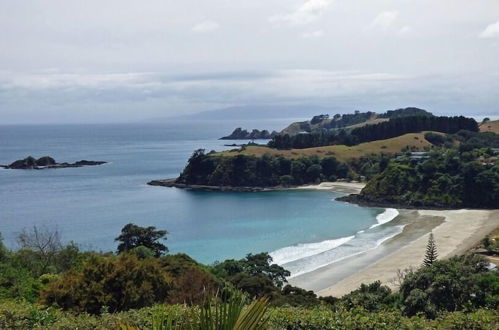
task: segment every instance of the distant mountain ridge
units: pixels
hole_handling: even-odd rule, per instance
[[[289,118],[306,118],[318,113],[324,113],[334,111],[340,111],[345,109],[312,105],[248,105],[246,106],[237,106],[214,110],[210,110],[177,117],[175,119],[215,120],[253,120],[266,119]]]

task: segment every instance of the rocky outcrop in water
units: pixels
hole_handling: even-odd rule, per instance
[[[245,129],[243,129],[239,127],[234,130],[230,135],[220,138],[222,140],[245,140],[266,139],[270,139],[276,135],[278,133],[274,131],[271,133],[267,130],[262,130],[254,129],[250,132],[249,132]]]
[[[61,168],[67,168],[88,166],[92,166],[101,165],[107,163],[104,161],[90,161],[84,160],[78,161],[74,163],[66,163],[68,162],[61,163],[57,163],[54,158],[47,156],[42,157],[37,159],[29,155],[27,158],[15,161],[9,165],[0,165],[0,167],[7,169],[38,169]]]

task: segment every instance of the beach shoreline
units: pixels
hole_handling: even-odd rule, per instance
[[[290,186],[257,187],[250,187],[220,186],[196,185],[179,183],[173,178],[168,179],[154,180],[148,182],[147,184],[153,186],[171,187],[175,188],[191,190],[211,191],[258,192],[277,191],[300,190],[328,190],[345,194],[358,194],[365,185],[364,183],[346,182],[323,182],[319,184],[312,185]]]
[[[356,182],[321,182],[323,183],[312,185],[306,185],[290,188],[287,190],[318,190],[325,191],[323,190],[337,192],[345,194],[358,194],[365,187],[366,183]]]
[[[462,209],[460,210],[425,210],[411,211],[417,213],[414,221],[426,217],[432,217],[442,219],[441,223],[425,234],[375,261],[366,265],[352,274],[332,283],[327,287],[314,291],[320,296],[342,296],[356,289],[363,283],[371,283],[377,280],[395,290],[398,289],[398,279],[397,272],[417,268],[422,264],[429,235],[432,231],[436,242],[440,259],[445,259],[456,255],[460,255],[468,251],[479,243],[481,239],[499,226],[499,210],[478,210]],[[323,278],[329,278],[328,273],[332,273],[331,268],[325,267],[308,276],[319,276]],[[301,281],[293,280],[294,284],[304,282],[308,279],[304,277]]]

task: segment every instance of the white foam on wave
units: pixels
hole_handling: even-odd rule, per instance
[[[393,208],[387,208],[387,209],[376,217],[376,219],[378,223],[371,226],[370,229],[373,228],[377,227],[381,225],[389,222],[396,218],[399,214],[398,210]]]
[[[400,234],[404,230],[405,225],[401,225],[396,227],[397,231],[380,239],[377,240],[374,246],[367,248],[364,250],[360,251],[350,254],[345,255],[339,258],[320,263],[313,263],[313,265],[310,265],[304,269],[297,271],[291,272],[291,275],[287,278],[292,278],[318,269],[355,256],[371,251],[377,248],[386,241]]]
[[[285,247],[277,250],[270,253],[270,255],[273,259],[273,262],[280,265],[300,259],[312,256],[335,248],[339,246],[344,244],[354,238],[356,236],[350,236],[331,240],[321,241],[323,242],[298,244],[293,246]]]

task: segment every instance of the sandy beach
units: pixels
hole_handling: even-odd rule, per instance
[[[452,256],[462,254],[477,244],[486,235],[499,226],[499,210],[427,210],[411,211],[417,213],[415,220],[419,217],[435,217],[445,220],[432,230],[437,246],[439,258],[448,258]],[[361,283],[369,283],[378,280],[394,289],[398,288],[397,271],[406,269],[419,267],[422,263],[429,234],[426,233],[413,241],[376,261],[370,264],[351,275],[337,282],[326,288],[315,291],[321,296],[341,296],[358,288]],[[324,278],[328,278],[328,267],[315,271]]]
[[[358,194],[365,187],[365,183],[343,182],[323,182],[316,185],[306,185],[298,187],[292,188],[290,189],[303,190],[328,190],[348,194]]]
[[[319,296],[341,296],[356,289],[363,283],[369,283],[379,280],[393,289],[398,289],[397,272],[412,268],[417,268],[422,264],[428,239],[429,233],[433,232],[440,258],[447,258],[464,253],[477,244],[488,234],[499,226],[499,210],[472,210],[468,209],[454,210],[413,210],[397,209],[401,213],[393,220],[392,224],[405,225],[403,232],[385,242],[376,249],[348,259],[337,262],[305,274],[290,279],[291,284],[315,291]],[[317,185],[302,186],[292,189],[327,190],[348,194],[358,194],[365,185],[364,183],[335,182],[324,182]]]

